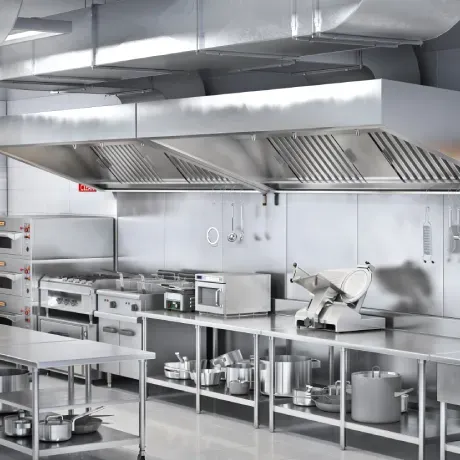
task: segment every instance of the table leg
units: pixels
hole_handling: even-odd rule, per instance
[[[260,373],[259,364],[259,337],[256,333],[253,336],[254,345],[253,349],[254,355],[254,428],[259,428],[259,399],[260,394],[259,371]]]
[[[440,405],[440,460],[446,460],[446,444],[447,424],[447,405],[445,402],[441,402]]]
[[[112,388],[112,375],[111,373],[107,373],[107,384],[108,388]]]
[[[332,385],[335,383],[335,362],[334,347],[330,345],[329,350],[328,362],[329,366],[329,384]]]
[[[274,410],[275,390],[275,367],[274,363],[275,359],[275,337],[269,337],[269,367],[268,371],[269,393],[269,428],[270,432],[275,432],[275,414]]]
[[[425,427],[426,405],[426,361],[422,360],[418,360],[418,402],[419,406],[418,413],[418,460],[425,460]]]
[[[218,356],[219,356],[218,349],[218,334],[219,330],[215,328],[213,328],[212,331],[212,357],[215,358]]]
[[[347,377],[346,379],[347,368],[348,350],[344,348],[341,348],[340,355],[340,419],[340,448],[345,451],[346,447],[346,431],[345,427],[346,415],[346,385]]]
[[[69,366],[68,369],[68,393],[69,401],[73,401],[74,399],[75,394],[74,375],[74,366]],[[68,413],[69,417],[74,415],[74,410],[69,410]]]
[[[32,460],[39,460],[39,396],[39,376],[37,368],[32,368],[32,391],[33,395],[32,414]]]
[[[92,399],[92,391],[91,370],[91,365],[85,365],[85,394],[86,400],[89,404]],[[88,412],[91,408],[92,407],[88,406],[87,410]]]
[[[140,400],[139,405],[139,435],[140,439],[139,450],[139,460],[145,460],[146,448],[146,360],[139,360],[139,396]]]
[[[199,414],[201,413],[201,401],[200,397],[201,391],[201,331],[201,326],[195,326],[196,330],[196,413]]]

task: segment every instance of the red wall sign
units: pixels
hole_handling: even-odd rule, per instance
[[[97,190],[95,188],[87,186],[88,185],[83,184],[79,184],[78,187],[78,191],[81,192],[97,192]]]

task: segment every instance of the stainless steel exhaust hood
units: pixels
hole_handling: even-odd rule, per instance
[[[384,80],[367,81],[160,101],[111,107],[54,112],[0,118],[0,151],[14,158],[84,183],[109,190],[183,188],[227,189],[250,188],[263,192],[301,189],[316,190],[460,190],[460,132],[457,127],[457,112],[460,105],[460,94],[456,92]]]

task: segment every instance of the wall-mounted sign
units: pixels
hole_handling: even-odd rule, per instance
[[[79,192],[97,192],[97,190],[95,188],[87,186],[88,185],[82,184],[78,184],[78,188]]]

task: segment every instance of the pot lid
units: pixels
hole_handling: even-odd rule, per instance
[[[372,275],[370,270],[366,268],[358,268],[350,272],[344,279],[341,285],[341,289],[345,292],[341,296],[345,303],[352,303],[358,301],[361,297],[365,295],[369,287],[372,280]]]

